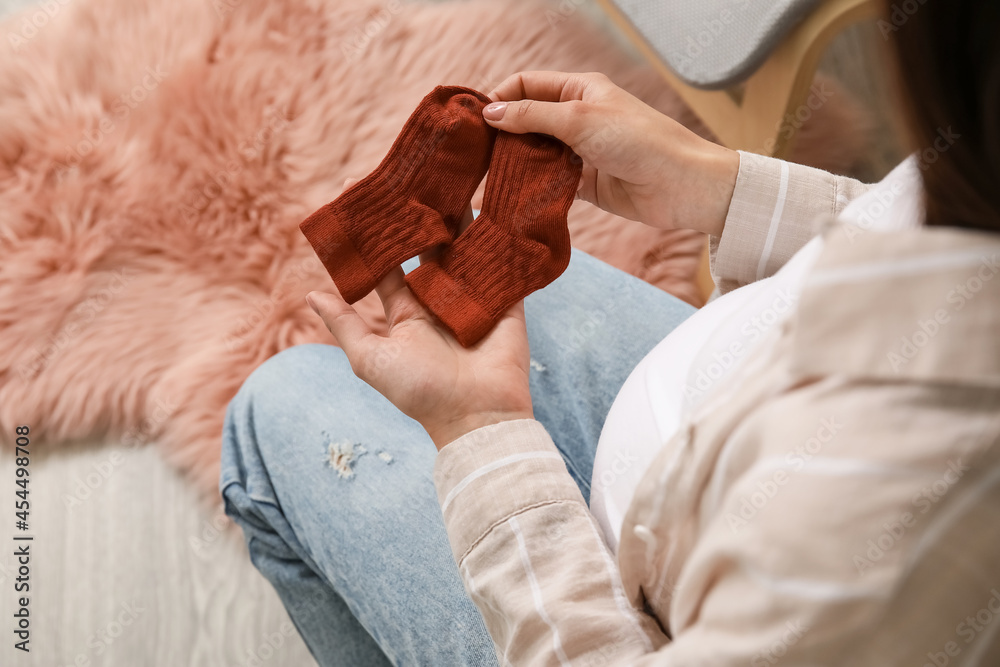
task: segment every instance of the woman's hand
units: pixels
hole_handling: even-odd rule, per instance
[[[346,354],[356,375],[382,394],[398,408],[423,426],[439,449],[462,435],[480,427],[508,420],[533,417],[529,383],[529,352],[522,301],[514,305],[501,319],[494,329],[472,348],[463,348],[416,299],[405,284],[402,268],[397,267],[375,287],[384,308],[389,327],[388,336],[377,335],[339,293],[312,292],[307,295],[307,302],[320,316]]]
[[[739,167],[739,154],[702,138],[620,88],[602,74],[571,74],[555,72],[525,72],[509,77],[489,95],[496,102],[485,107],[484,118],[493,126],[512,133],[536,132],[551,135],[569,145],[585,162],[578,196],[608,211],[662,229],[689,228],[720,237],[732,196]]]

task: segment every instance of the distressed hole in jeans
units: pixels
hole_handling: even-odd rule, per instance
[[[358,457],[366,453],[367,449],[362,445],[345,440],[334,442],[329,442],[327,455],[328,465],[336,471],[341,479],[351,479],[356,475],[353,467]]]

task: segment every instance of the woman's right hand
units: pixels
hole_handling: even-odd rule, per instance
[[[605,75],[537,71],[516,74],[503,81],[489,96],[496,101],[485,108],[483,117],[495,128],[514,133],[536,132],[551,135],[568,144],[585,162],[578,196],[610,212],[661,229],[687,228],[721,236],[739,169],[739,153],[707,141],[612,83]]]

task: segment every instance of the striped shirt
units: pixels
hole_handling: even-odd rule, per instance
[[[502,664],[519,665],[943,665],[1000,665],[1000,235],[934,227],[877,232],[856,218],[849,224],[835,217],[869,188],[850,179],[744,152],[724,234],[711,242],[712,273],[723,292],[771,275],[813,237],[822,235],[823,249],[806,278],[796,312],[753,350],[725,384],[684,415],[680,430],[645,471],[624,518],[617,559],[608,550],[586,504],[544,428],[534,420],[511,421],[475,430],[443,448],[435,465],[435,480],[453,553],[469,593],[484,617]]]

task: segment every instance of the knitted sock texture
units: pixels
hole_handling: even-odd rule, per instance
[[[537,134],[520,135],[500,132],[495,143],[481,214],[436,260],[423,263],[405,277],[413,293],[452,333],[462,345],[468,347],[479,341],[514,303],[551,282],[564,271],[570,259],[571,247],[566,214],[575,197],[583,162],[564,144],[553,138]]]
[[[490,101],[485,95],[469,88],[439,86],[424,98],[409,118],[386,156],[373,172],[302,222],[299,227],[312,246],[346,301],[352,303],[365,296],[392,268],[428,249],[453,240],[473,194],[488,169],[496,133],[482,118],[482,109]]]

